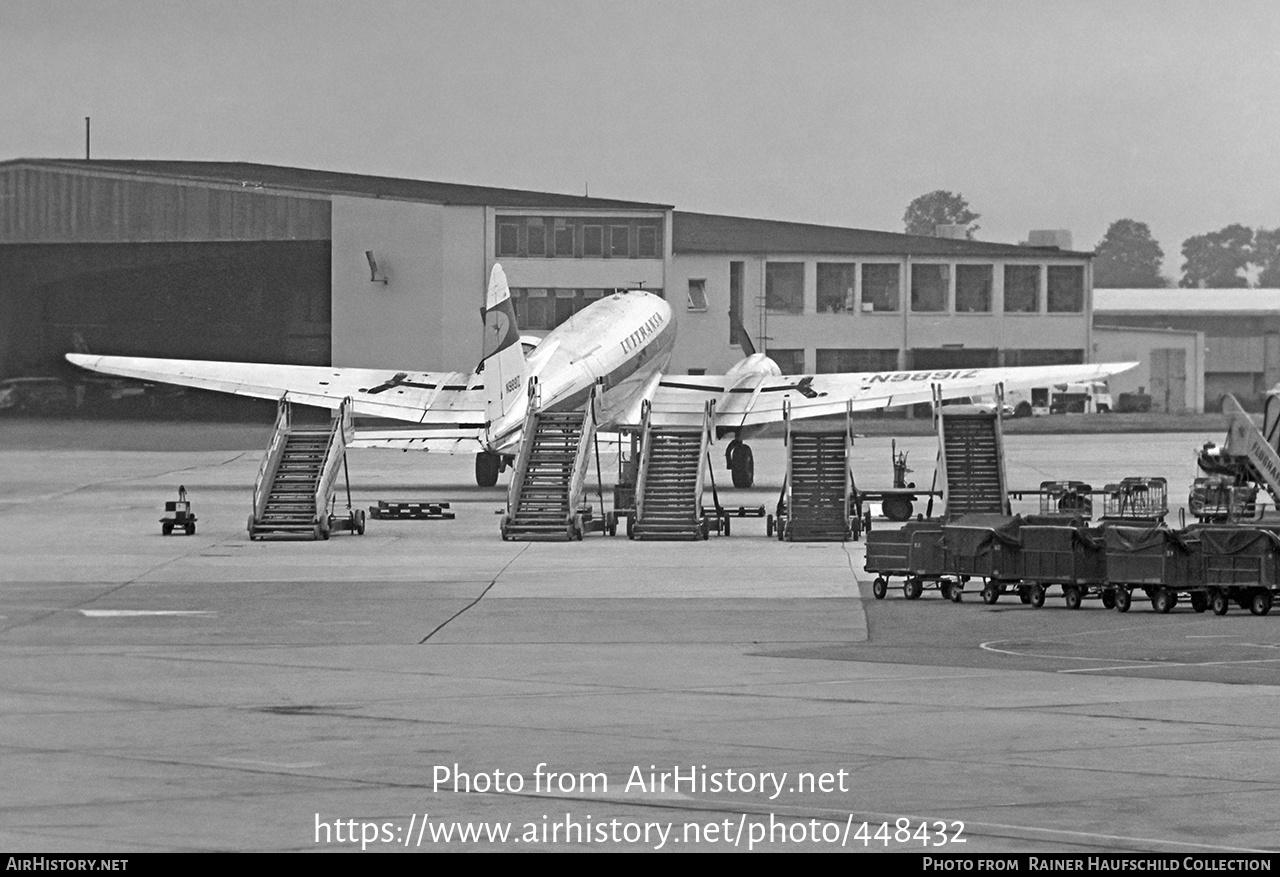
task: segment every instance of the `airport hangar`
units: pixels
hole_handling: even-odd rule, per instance
[[[61,356],[82,341],[94,353],[423,370],[470,369],[479,357],[479,315],[490,265],[501,261],[511,284],[521,331],[542,334],[612,289],[641,286],[671,299],[680,327],[670,369],[680,373],[723,373],[743,355],[729,313],[737,313],[748,335],[789,373],[1062,364],[1094,361],[1091,253],[1074,252],[1061,233],[1031,233],[1035,246],[969,241],[955,228],[933,237],[676,211],[670,205],[241,163],[128,160],[19,159],[0,163],[0,376],[74,374]]]

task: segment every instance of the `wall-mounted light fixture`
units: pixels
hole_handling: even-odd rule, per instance
[[[371,273],[370,282],[387,284],[388,280],[385,274],[380,274],[378,265],[373,251],[368,249],[365,253]]]

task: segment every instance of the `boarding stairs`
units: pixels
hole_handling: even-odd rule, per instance
[[[582,538],[584,527],[581,505],[585,491],[589,454],[595,438],[597,392],[594,388],[587,402],[579,409],[556,411],[540,411],[537,382],[530,381],[530,400],[525,421],[520,451],[508,492],[508,510],[501,523],[503,540],[573,540]]]
[[[994,411],[975,405],[943,405],[939,386],[934,386],[933,416],[940,446],[938,476],[946,507],[945,517],[951,521],[965,514],[978,513],[1010,514],[1011,508],[1008,495],[1001,413],[1003,402],[1003,386],[996,387]]]
[[[328,426],[294,426],[290,402],[286,398],[280,399],[273,437],[256,479],[254,495],[254,510],[248,521],[248,532],[252,540],[272,538],[327,539],[335,524],[332,506],[340,467],[345,474],[345,446],[353,434],[351,399],[344,400]],[[356,530],[363,534],[364,517],[362,513],[352,515],[350,525],[337,528]]]
[[[787,448],[783,493],[778,506],[777,525],[778,539],[786,541],[845,541],[858,535],[858,517],[850,514],[853,484],[849,461],[853,444],[851,413],[847,412],[844,430],[819,429],[812,426],[796,428],[791,421],[789,407],[784,404],[784,441]]]
[[[710,524],[702,509],[703,479],[709,468],[709,447],[711,443],[714,403],[708,401],[701,426],[654,426],[651,407],[646,402],[643,407],[641,431],[641,458],[635,493],[635,514],[628,518],[627,535],[633,539],[653,540],[708,539]],[[722,522],[717,501],[715,516]]]

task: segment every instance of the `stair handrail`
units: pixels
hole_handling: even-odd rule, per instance
[[[791,486],[792,480],[792,460],[791,405],[788,397],[784,397],[782,409],[784,432],[783,440],[786,451],[784,463],[784,476],[780,502],[785,508],[788,522],[795,516],[792,507]]]
[[[635,487],[634,510],[634,519],[637,523],[643,520],[643,508],[645,488],[647,480],[651,447],[651,430],[652,424],[650,400],[644,399],[641,406],[640,447],[640,464],[637,475]]]
[[[941,483],[940,491],[946,515],[950,514],[949,504],[950,494],[950,488],[948,480],[945,448],[946,444],[945,426],[942,414],[942,389],[939,383],[931,383],[932,405],[932,415],[935,432],[938,438],[938,452],[935,467],[935,481]]]
[[[286,393],[277,401],[277,414],[271,442],[261,463],[256,477],[253,498],[253,515],[255,521],[260,520],[265,513],[266,504],[270,494],[270,486],[281,458],[288,434],[291,428],[291,406]]]
[[[568,495],[569,501],[568,515],[571,522],[578,512],[585,489],[587,472],[597,424],[596,405],[600,385],[598,382],[592,385],[584,410],[583,424],[575,454]]]
[[[714,443],[715,405],[715,399],[710,399],[705,402],[695,485],[694,502],[694,513],[695,519],[700,521],[702,510],[703,485],[705,473],[710,467],[710,446]],[[718,517],[721,510],[718,499],[713,487],[713,494]]]
[[[846,403],[844,473],[844,504],[846,528],[846,534],[859,532],[861,524],[850,521],[850,517],[856,517],[860,519],[860,503],[855,503],[856,495],[852,465],[854,443],[853,422],[852,416],[853,412],[852,401],[850,398]]]
[[[1011,504],[1008,490],[1002,422],[1005,393],[1003,381],[995,385],[994,435],[997,464],[997,472],[1002,509],[1002,514],[1007,515],[1011,514]]]
[[[340,467],[345,461],[347,434],[353,421],[352,410],[353,402],[350,396],[344,398],[332,416],[324,460],[320,475],[317,481],[314,497],[315,509],[315,521],[326,533],[329,528],[329,511],[330,501],[335,491],[335,486]]]
[[[509,484],[506,503],[506,512],[509,517],[517,506],[524,485],[525,476],[533,447],[540,408],[540,391],[538,377],[534,375],[528,379],[528,401],[521,431],[521,439],[513,474]]]

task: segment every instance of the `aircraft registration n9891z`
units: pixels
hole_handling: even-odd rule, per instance
[[[529,382],[536,377],[541,407],[546,410],[579,408],[599,382],[598,420],[601,430],[638,428],[646,400],[660,425],[702,425],[706,401],[713,401],[716,434],[734,436],[727,455],[737,487],[751,487],[754,465],[747,439],[783,421],[785,407],[792,419],[843,416],[847,410],[864,411],[931,401],[937,384],[944,400],[990,393],[998,383],[1012,389],[1096,380],[1132,367],[1135,363],[821,374],[787,377],[767,355],[750,351],[724,375],[670,376],[664,374],[677,336],[672,309],[663,298],[643,290],[621,291],[590,304],[534,345],[522,345],[504,271],[493,265],[483,311],[484,335],[480,365],[472,372],[422,372],[67,354],[67,359],[78,366],[108,374],[335,409],[349,396],[355,415],[404,421],[405,428],[358,429],[349,447],[381,447],[476,454],[476,483],[490,487],[518,449],[529,398]]]

